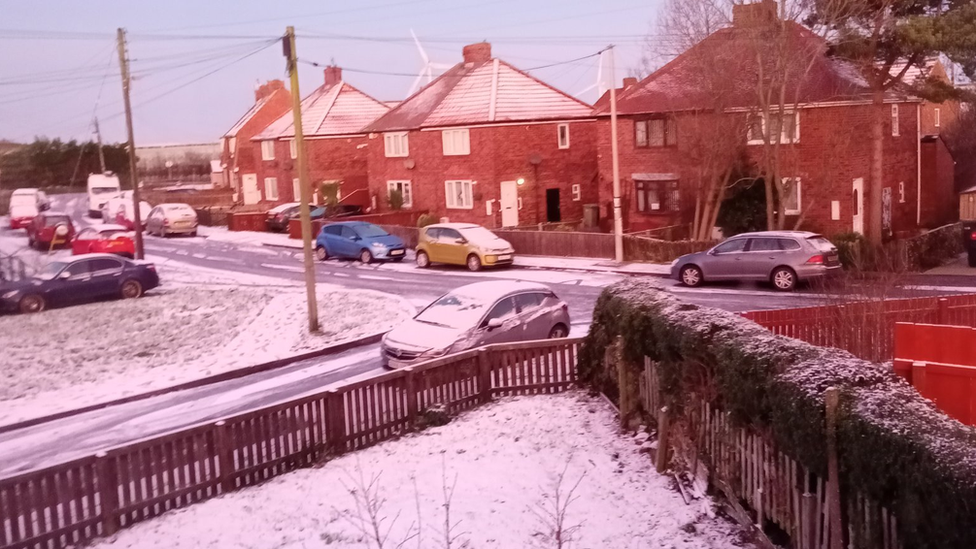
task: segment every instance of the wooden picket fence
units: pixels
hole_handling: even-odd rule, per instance
[[[828,511],[830,503],[828,483],[779,450],[763,437],[747,429],[734,426],[726,413],[695,397],[690,397],[684,406],[685,413],[678,423],[684,431],[681,437],[671,436],[676,458],[685,464],[695,484],[705,486],[710,484],[719,488],[734,508],[743,501],[750,509],[740,508],[739,515],[746,515],[760,534],[770,522],[787,533],[795,549],[828,549],[831,529]],[[853,494],[841,500],[847,508],[847,524],[840,527],[847,531],[848,547],[863,549],[903,549],[897,535],[897,520],[889,511],[859,494]],[[645,410],[656,411],[665,406],[655,361],[646,357],[640,383],[641,402]]]
[[[451,413],[466,410],[500,396],[558,393],[575,384],[577,356],[581,338],[494,345],[461,353],[292,400],[122,446],[51,467],[0,479],[0,549],[54,549],[80,545],[166,512],[265,481],[277,475],[399,436],[411,430],[419,415],[435,406],[445,406]]]
[[[899,322],[935,324],[976,327],[976,294],[967,294],[942,297],[934,297],[855,302],[845,304],[777,310],[747,312],[742,315],[777,334],[802,340],[815,345],[841,348],[863,359],[878,362],[892,360],[894,350],[894,325]]]

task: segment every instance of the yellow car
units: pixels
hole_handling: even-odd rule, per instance
[[[456,223],[443,223],[430,225],[421,229],[416,250],[416,263],[418,267],[425,268],[434,263],[465,265],[472,271],[478,271],[483,267],[511,265],[514,259],[514,251],[510,243],[500,238],[486,228],[474,224]]]

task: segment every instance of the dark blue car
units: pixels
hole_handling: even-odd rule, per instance
[[[92,301],[112,297],[119,297],[128,299],[141,297],[144,292],[159,286],[159,278],[154,265],[149,263],[131,261],[112,254],[84,254],[65,260],[53,261],[35,276],[16,281],[0,283],[0,311],[30,313],[40,312],[51,306],[59,306]]]
[[[316,240],[315,252],[318,259],[323,261],[331,257],[359,259],[362,263],[370,263],[376,260],[386,260],[401,261],[405,257],[406,247],[401,239],[388,233],[378,226],[370,223],[358,221],[332,223],[324,226]]]

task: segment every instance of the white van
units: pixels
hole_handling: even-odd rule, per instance
[[[35,188],[22,188],[14,190],[10,198],[9,207],[9,220],[11,229],[16,229],[26,227],[40,211],[43,211],[49,208],[49,200],[44,192]]]
[[[102,174],[93,174],[89,175],[87,184],[89,205],[88,210],[89,217],[94,218],[102,217],[102,207],[112,195],[118,194],[121,189],[118,177],[109,172]]]

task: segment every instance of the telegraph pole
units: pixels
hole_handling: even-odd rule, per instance
[[[133,193],[133,218],[135,229],[135,245],[136,259],[144,259],[144,249],[140,206],[141,202],[136,166],[137,162],[134,143],[132,116],[130,97],[130,77],[124,29],[118,27],[117,34],[118,44],[117,48],[119,55],[128,140],[127,144],[129,159],[130,176]]]
[[[283,52],[287,60],[287,65],[290,77],[293,116],[300,190],[300,215],[302,235],[309,328],[310,333],[319,331],[318,311],[315,284],[315,269],[312,256],[310,207],[311,193],[307,160],[305,152],[297,64],[297,57],[294,27],[288,25],[283,42]]]
[[[98,150],[101,172],[103,175],[106,171],[106,167],[105,160],[102,143],[102,140],[98,123],[97,116],[94,120],[95,134],[96,134]]]
[[[616,262],[622,262],[624,258],[623,249],[623,227],[621,205],[621,194],[619,168],[618,135],[617,123],[616,86],[614,45],[610,45],[608,49],[610,54],[610,70],[611,80],[610,93],[611,115],[611,133],[613,196],[614,236],[615,258]]]

